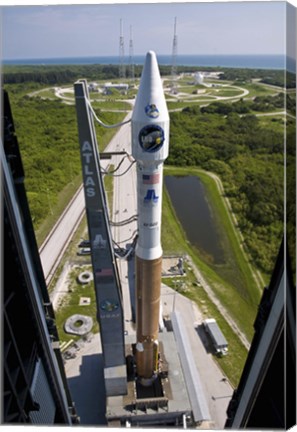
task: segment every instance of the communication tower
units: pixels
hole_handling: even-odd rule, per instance
[[[130,33],[129,50],[129,59],[130,73],[131,85],[134,85],[135,75],[134,66],[134,62],[133,55],[134,57],[133,46],[132,30],[132,26],[130,26]]]
[[[176,28],[177,20],[175,16],[174,27],[173,47],[172,50],[172,59],[171,78],[171,92],[175,94],[177,93],[177,83],[176,85],[177,77],[177,37]]]
[[[121,78],[125,78],[125,70],[124,55],[125,57],[124,48],[124,44],[123,29],[122,18],[120,21],[120,32],[119,51],[119,77]]]

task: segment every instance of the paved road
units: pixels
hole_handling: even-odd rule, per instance
[[[186,329],[196,367],[199,373],[205,397],[215,429],[223,429],[226,419],[226,410],[233,393],[233,389],[213,358],[211,352],[211,348],[202,326],[203,317],[196,304],[177,292],[162,284],[162,302],[163,316],[169,316],[173,310],[180,312],[185,329]]]
[[[65,366],[65,370],[71,395],[76,407],[77,414],[80,418],[80,422],[81,426],[90,425],[102,426],[106,425],[105,413],[106,411],[106,399],[104,383],[103,366],[103,357],[101,347],[100,333],[97,333],[90,341],[82,344],[77,352],[75,357],[66,361]]]
[[[84,214],[85,208],[84,192],[81,186],[67,207],[42,245],[39,251],[42,265],[47,285],[49,284],[60,261],[69,243],[76,228],[80,222]]]
[[[123,176],[114,177],[113,213],[112,221],[116,222],[121,222],[137,214],[136,181],[136,164],[131,165],[131,161],[126,158],[119,171],[120,174],[126,172]],[[125,314],[125,330],[128,334],[132,334],[135,330],[132,321],[132,312],[130,299],[134,297],[134,260],[123,260],[119,259],[117,260],[122,289]],[[114,240],[123,248],[129,248],[137,232],[137,220],[120,227],[113,227],[112,232]],[[126,152],[131,153],[131,125],[127,124],[121,128],[121,135],[117,138],[116,147],[118,150],[123,144]],[[112,158],[112,163],[117,166],[122,157],[116,156]]]

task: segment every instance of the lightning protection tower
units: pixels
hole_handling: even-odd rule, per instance
[[[122,18],[120,21],[120,32],[119,51],[119,77],[121,78],[125,78],[125,73],[124,54],[124,44],[123,29]]]
[[[177,20],[175,16],[174,27],[174,36],[173,40],[172,57],[171,77],[171,92],[175,94],[177,93],[177,83],[176,85],[177,77],[177,37],[176,28]]]
[[[131,84],[133,87],[134,83],[135,77],[134,65],[134,62],[133,55],[134,57],[133,46],[132,30],[132,26],[130,26],[130,33],[129,50],[129,58],[130,76]]]

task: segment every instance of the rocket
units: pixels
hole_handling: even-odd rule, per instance
[[[163,180],[163,164],[168,155],[169,141],[169,117],[157,61],[156,55],[153,51],[149,51],[146,56],[138,93],[131,119],[132,143],[132,154],[137,162],[137,195],[138,217],[138,240],[135,253],[136,265],[135,277],[136,293],[136,371],[143,385],[149,385],[156,377],[158,370],[158,338],[160,303],[162,259],[161,234],[162,190]]]

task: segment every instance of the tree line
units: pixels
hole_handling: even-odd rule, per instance
[[[201,109],[197,106],[187,107],[181,112],[171,113],[170,145],[170,151],[167,163],[171,165],[184,166],[196,166],[217,173],[223,181],[225,192],[230,201],[240,229],[244,235],[245,243],[256,265],[266,274],[271,274],[283,234],[284,202],[284,125],[282,119],[273,119],[279,126],[274,130],[263,126],[255,115],[249,113],[241,115],[237,111],[242,102],[237,102],[231,105],[215,103]],[[287,163],[293,165],[295,148],[294,143],[296,139],[293,120],[287,119]]]
[[[252,69],[241,68],[235,69],[228,68],[224,70],[220,75],[220,79],[223,80],[234,81],[238,83],[241,82],[250,82],[254,79],[256,79],[263,83],[284,88],[296,88],[296,75],[292,72],[281,70]]]
[[[242,99],[236,102],[229,104],[217,101],[212,103],[209,105],[201,108],[201,113],[215,113],[224,115],[228,115],[233,112],[240,114],[246,114],[254,112],[272,112],[276,110],[284,111],[286,105],[286,110],[293,115],[296,115],[296,105],[294,100],[288,93],[285,97],[284,93],[280,93],[274,96],[269,95],[263,96],[258,96],[251,100],[244,100]]]
[[[93,64],[91,65],[16,65],[3,65],[3,80],[4,84],[12,84],[33,82],[48,85],[66,84],[83,77],[89,80],[111,79],[115,79],[119,78],[119,65],[109,64],[110,65]],[[190,66],[183,66],[181,65],[177,67],[179,73],[193,73],[199,71],[210,71],[220,72],[220,79],[225,80],[238,82],[250,82],[254,79],[259,79],[264,83],[278,86],[284,88],[295,88],[296,84],[296,79],[295,75],[289,72],[285,73],[281,70],[269,70],[257,69],[235,68]],[[171,75],[171,69],[170,65],[159,65],[161,75]],[[140,78],[143,65],[134,65],[134,73],[136,78]],[[129,79],[129,72],[127,69],[127,78]]]
[[[59,100],[44,100],[37,97],[33,98],[9,91],[10,100],[14,121],[16,133],[18,140],[25,173],[25,185],[34,226],[36,230],[57,203],[59,194],[67,184],[74,180],[82,171],[80,157],[77,122],[76,115],[76,109],[74,105],[68,105]],[[106,124],[113,124],[119,122],[124,114],[103,112],[96,108],[96,113]],[[98,145],[102,144],[105,134],[109,134],[110,130],[101,127],[96,124]]]

